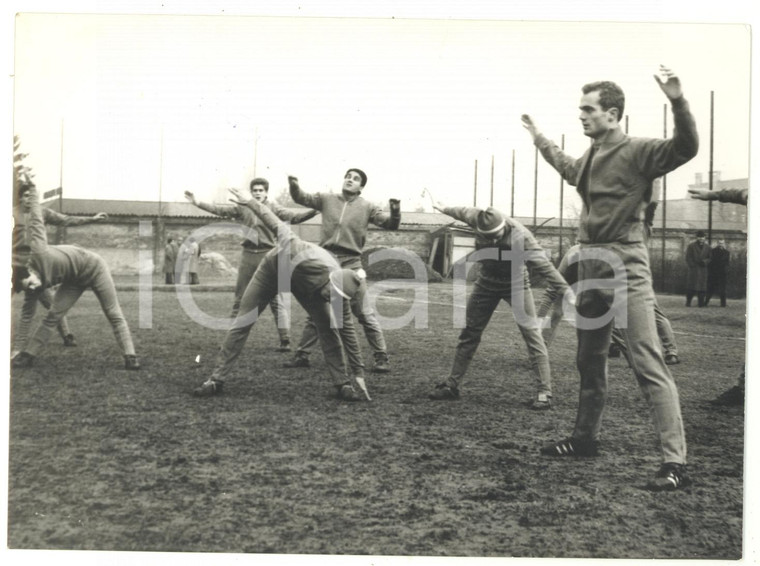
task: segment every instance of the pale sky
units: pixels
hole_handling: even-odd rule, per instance
[[[652,76],[662,62],[677,71],[697,121],[702,143],[698,157],[668,177],[669,198],[683,198],[696,173],[709,171],[710,97],[714,91],[714,167],[725,179],[749,176],[750,28],[739,24],[665,24],[442,19],[50,14],[20,13],[15,22],[14,128],[42,191],[63,185],[65,197],[178,201],[186,188],[209,200],[225,198],[225,186],[246,186],[255,173],[270,180],[273,195],[285,187],[287,174],[297,175],[306,191],[337,189],[347,167],[362,167],[370,177],[364,196],[378,202],[400,197],[404,211],[429,202],[420,196],[425,186],[447,204],[472,204],[477,159],[478,163],[478,206],[490,204],[492,155],[494,159],[494,205],[508,211],[515,150],[515,215],[533,215],[535,153],[529,136],[520,124],[520,114],[531,113],[544,133],[579,157],[588,143],[577,120],[581,85],[594,80],[612,79],[626,90],[630,134],[662,138],[665,98]],[[559,214],[559,176],[538,158],[539,217]],[[565,186],[566,210],[576,199],[574,189]],[[668,108],[668,132],[673,125]]]

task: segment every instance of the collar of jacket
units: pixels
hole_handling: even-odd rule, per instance
[[[342,190],[341,195],[342,200],[346,201],[347,202],[352,202],[357,199],[361,197],[361,191],[357,192],[359,193],[352,194]]]
[[[622,130],[620,126],[606,131],[604,135],[594,141],[593,144],[597,150],[611,147],[618,144],[625,139],[627,136]]]

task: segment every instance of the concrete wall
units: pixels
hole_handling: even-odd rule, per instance
[[[50,242],[79,244],[102,255],[117,275],[138,274],[139,252],[152,250],[154,272],[161,272],[163,268],[163,251],[167,236],[181,240],[202,226],[231,226],[226,222],[209,223],[207,219],[177,218],[111,218],[104,223],[68,228],[49,227]],[[694,230],[670,230],[666,231],[664,277],[663,272],[661,231],[656,229],[649,244],[654,287],[659,292],[685,294],[686,265],[683,259],[686,247],[694,238]],[[406,248],[427,262],[432,242],[432,226],[403,226],[400,230],[390,231],[373,228],[369,230],[365,250],[387,247]],[[728,248],[732,255],[728,292],[731,297],[746,296],[747,250],[746,233],[739,231],[713,231],[712,238],[713,244],[721,237],[726,238]],[[223,255],[235,269],[239,263],[241,235],[226,233],[212,236],[201,243],[202,251],[212,251]],[[541,227],[536,234],[538,241],[551,255],[556,265],[560,259],[560,232],[558,227]],[[320,224],[310,223],[292,227],[297,234],[308,241],[319,241]],[[575,228],[566,226],[562,233],[562,252],[566,251],[575,241]],[[145,223],[141,232],[140,221]]]

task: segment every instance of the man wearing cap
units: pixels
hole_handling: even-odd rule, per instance
[[[461,331],[452,368],[448,379],[437,385],[429,397],[434,400],[454,400],[459,398],[459,388],[481,340],[481,336],[500,301],[504,300],[512,306],[518,326],[527,347],[536,389],[535,397],[531,401],[531,409],[542,410],[551,408],[551,373],[547,349],[535,311],[527,265],[559,293],[565,294],[568,285],[549,260],[531,232],[515,219],[509,218],[490,206],[484,210],[472,207],[447,207],[435,202],[435,209],[467,224],[475,230],[475,255],[479,256],[480,270],[467,303],[465,328]]]
[[[581,89],[579,117],[584,133],[592,142],[581,158],[572,157],[541,133],[529,114],[522,115],[522,123],[545,160],[571,185],[576,187],[583,204],[579,226],[580,260],[578,279],[590,285],[578,293],[576,302],[578,343],[577,364],[580,375],[579,403],[572,435],[542,447],[541,454],[561,458],[597,456],[603,416],[606,404],[608,351],[613,324],[624,332],[634,373],[650,412],[660,445],[661,465],[646,487],[654,491],[682,489],[691,483],[686,467],[687,450],[678,390],[659,346],[654,313],[654,294],[646,241],[645,210],[652,201],[654,180],[678,168],[697,154],[699,142],[695,122],[677,75],[669,68],[661,66],[654,78],[671,105],[674,121],[673,136],[669,139],[629,137],[620,126],[625,107],[624,91],[612,81],[598,81],[586,84]]]
[[[698,302],[698,307],[704,307],[707,288],[708,270],[711,254],[711,248],[706,242],[705,233],[701,230],[696,233],[696,239],[687,248],[685,254],[685,260],[688,268],[687,277],[686,306],[691,307],[692,299],[696,293]]]
[[[302,190],[296,177],[288,177],[291,197],[297,203],[322,212],[321,235],[319,245],[332,253],[344,269],[362,270],[361,256],[366,240],[369,223],[388,230],[396,230],[400,223],[400,200],[389,199],[390,213],[386,213],[360,196],[367,182],[367,175],[360,169],[352,168],[345,172],[341,195],[329,193],[307,193]],[[386,373],[390,371],[387,348],[382,329],[366,298],[366,283],[363,278],[358,292],[351,300],[352,311],[363,327],[365,335],[373,351],[374,361],[372,371],[376,373]],[[307,319],[299,345],[293,360],[285,363],[285,367],[308,367],[310,350],[316,342],[317,335],[312,321]]]
[[[364,367],[352,320],[349,301],[358,291],[361,284],[360,277],[353,270],[341,268],[337,261],[325,250],[318,246],[300,239],[265,205],[238,189],[230,189],[237,204],[249,207],[269,230],[276,235],[276,246],[264,256],[241,298],[239,312],[227,333],[218,354],[217,365],[210,378],[194,391],[195,396],[208,397],[219,394],[260,313],[279,292],[291,292],[307,312],[314,323],[325,360],[339,399],[349,401],[370,400],[364,381]],[[347,376],[344,350],[351,376]],[[361,394],[354,389],[353,382],[359,386]]]
[[[190,191],[185,191],[185,198],[197,207],[220,217],[237,221],[246,229],[245,238],[243,242],[234,295],[234,301],[231,314],[232,319],[237,316],[244,291],[267,252],[274,248],[276,243],[276,233],[270,230],[249,207],[233,204],[212,204],[201,201]],[[269,183],[267,179],[256,177],[249,184],[251,196],[271,209],[278,218],[292,224],[298,224],[315,216],[318,212],[310,209],[300,212],[292,212],[272,200],[268,199]],[[269,306],[275,318],[280,340],[278,351],[286,352],[290,351],[289,316],[279,294],[274,297]]]
[[[52,302],[53,294],[52,290],[48,288],[37,292],[25,293],[18,326],[14,335],[15,347],[11,357],[16,355],[26,344],[38,301],[44,308],[49,310]],[[19,190],[19,204],[14,209],[13,247],[15,251],[19,246],[30,245],[27,235],[33,195],[30,189],[35,185],[28,178],[21,183]],[[92,216],[84,217],[79,217],[62,214],[46,207],[41,207],[42,218],[45,225],[64,226],[79,226],[102,221],[109,216],[104,212],[99,212]],[[77,346],[75,337],[69,328],[67,318],[62,317],[56,329],[63,340],[63,345],[69,347]]]

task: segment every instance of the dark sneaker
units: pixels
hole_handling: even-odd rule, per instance
[[[282,340],[279,346],[276,351],[281,352],[289,352],[291,351],[290,342],[289,340]]]
[[[77,343],[74,335],[70,333],[66,335],[63,339],[63,343],[64,347],[76,347]]]
[[[688,486],[692,483],[687,473],[685,465],[670,463],[664,463],[656,473],[653,479],[648,482],[647,489],[654,491],[674,491]]]
[[[531,403],[530,408],[534,410],[546,410],[551,409],[552,405],[551,399],[551,395],[544,393],[539,393],[536,399]]]
[[[305,368],[310,367],[310,362],[308,358],[304,356],[299,356],[297,355],[291,360],[283,363],[283,367],[288,368]]]
[[[608,357],[611,358],[618,358],[621,356],[621,352],[620,348],[616,345],[615,344],[611,344],[608,351]]]
[[[17,368],[27,368],[33,366],[35,359],[35,357],[27,352],[21,350],[12,360],[12,367]]]
[[[734,406],[743,405],[745,396],[743,388],[737,385],[729,389],[721,394],[716,398],[708,402],[712,405],[717,406]]]
[[[135,355],[124,355],[125,363],[125,368],[128,370],[139,370],[141,366],[138,359]]]
[[[219,381],[211,379],[209,379],[200,386],[193,391],[193,395],[197,397],[209,397],[217,395],[222,393],[223,389],[223,381]]]
[[[366,399],[363,395],[358,393],[350,383],[345,383],[345,384],[338,386],[337,396],[339,400],[355,402],[356,401],[362,401]]]
[[[598,445],[597,441],[582,440],[573,438],[568,438],[558,442],[546,445],[540,449],[541,454],[549,456],[558,457],[578,456],[579,457],[594,457],[599,455]]]
[[[387,357],[388,356],[382,357],[383,356],[376,358],[374,364],[372,368],[372,373],[390,373],[390,368],[389,361]]]
[[[450,386],[446,383],[442,383],[437,385],[432,393],[428,395],[429,399],[434,400],[458,400],[460,396],[458,388],[455,386]]]
[[[680,361],[677,355],[671,354],[666,356],[665,357],[665,363],[668,365],[675,365],[680,363]]]

